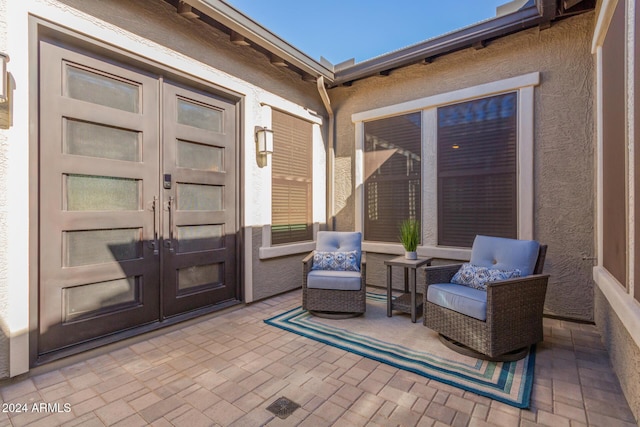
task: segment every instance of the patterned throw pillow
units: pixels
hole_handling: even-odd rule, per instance
[[[360,267],[358,263],[358,251],[354,250],[354,251],[333,252],[315,251],[314,250],[312,270],[323,270],[346,271],[360,271]]]
[[[465,262],[452,278],[451,283],[463,285],[473,288],[486,291],[486,283],[496,281],[521,277],[521,273],[520,269],[508,270],[493,269],[485,267],[477,266]]]

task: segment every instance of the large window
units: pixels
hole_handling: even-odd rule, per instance
[[[446,246],[470,247],[476,234],[517,238],[517,182],[516,171],[517,149],[517,93],[510,93],[438,108],[437,153],[438,187],[438,244]]]
[[[369,122],[364,125],[365,138],[364,145],[364,171],[365,175],[364,190],[364,240],[386,242],[398,242],[399,226],[404,219],[421,219],[421,114],[418,112]]]
[[[309,241],[313,239],[312,210],[312,123],[273,109],[272,118],[272,125],[274,133],[274,151],[272,155],[272,214],[271,241],[272,245]]]
[[[357,113],[352,116],[356,131],[356,229],[364,232],[364,250],[383,253],[399,253],[398,226],[403,219],[414,218],[421,222],[421,242],[418,253],[450,259],[468,259],[470,247],[477,233],[522,239],[533,239],[534,181],[533,163],[534,155],[534,89],[540,82],[540,73],[534,72],[523,75]]]

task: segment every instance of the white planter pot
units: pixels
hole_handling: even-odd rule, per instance
[[[415,251],[411,252],[407,251],[405,253],[405,258],[409,260],[417,260],[417,252]]]

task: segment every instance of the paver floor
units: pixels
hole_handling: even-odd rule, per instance
[[[531,409],[522,410],[298,336],[265,324],[263,320],[300,304],[300,290],[282,295],[137,339],[133,343],[53,369],[37,369],[27,377],[0,384],[0,395],[4,410],[0,415],[0,426],[201,426],[532,426],[637,426],[623,395],[595,326],[545,319],[545,340],[538,347]],[[301,405],[287,419],[281,419],[265,409],[282,395]]]

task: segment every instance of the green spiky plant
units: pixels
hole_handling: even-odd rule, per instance
[[[418,220],[412,219],[406,219],[401,223],[400,230],[400,241],[407,252],[415,252],[419,244],[420,238],[420,224]]]

